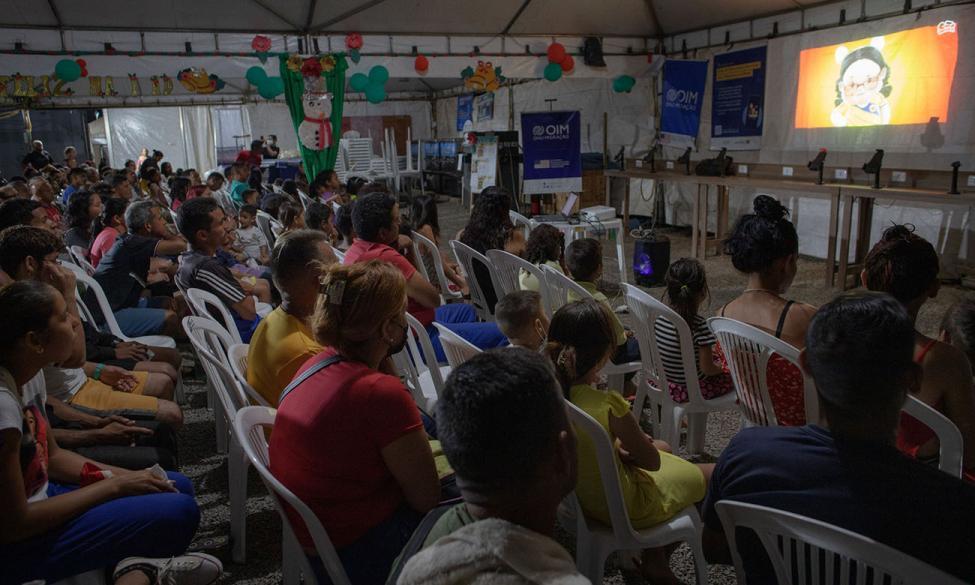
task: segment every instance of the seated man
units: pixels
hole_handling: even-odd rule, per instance
[[[472,306],[460,303],[440,305],[440,296],[436,288],[417,271],[410,239],[398,234],[401,220],[397,199],[390,194],[376,192],[358,197],[353,209],[353,223],[357,239],[347,251],[344,263],[349,264],[377,259],[390,263],[400,271],[407,280],[408,312],[425,326],[430,337],[438,362],[445,362],[446,358],[440,343],[438,330],[431,325],[434,320],[440,323],[481,349],[489,349],[506,345],[506,340],[494,323],[478,322]]]
[[[14,225],[29,225],[53,231],[54,226],[47,214],[37,201],[17,197],[6,201],[0,204],[0,231]]]
[[[216,252],[226,239],[225,224],[226,216],[223,210],[213,198],[202,197],[187,201],[177,212],[177,223],[179,230],[190,244],[191,250],[180,255],[176,280],[182,290],[197,288],[213,293],[226,305],[236,322],[225,326],[236,326],[244,343],[248,343],[260,320],[257,314],[255,297],[247,294],[233,274],[216,259]]]
[[[894,442],[901,410],[909,389],[920,384],[921,370],[914,362],[914,322],[900,303],[885,294],[861,292],[842,295],[818,309],[810,324],[800,362],[814,379],[819,397],[820,422],[800,427],[756,427],[743,430],[727,446],[714,469],[704,507],[705,551],[713,562],[728,562],[730,558],[715,504],[725,499],[775,508],[820,520],[871,538],[969,582],[975,582],[975,569],[969,549],[945,543],[969,542],[975,519],[975,487],[898,452]],[[775,583],[775,575],[759,541],[752,532],[741,530],[737,541],[749,584]]]
[[[180,321],[187,311],[181,299],[177,301],[167,296],[142,296],[148,290],[149,272],[154,267],[167,274],[175,274],[175,264],[158,256],[175,256],[186,250],[186,242],[180,237],[170,233],[161,214],[161,207],[152,200],[133,203],[125,210],[125,221],[128,232],[119,236],[111,248],[101,259],[93,277],[99,282],[112,308],[121,329],[128,337],[161,333],[173,337],[183,336]],[[90,308],[94,303],[87,303]]]
[[[275,285],[281,294],[281,304],[262,320],[250,341],[247,372],[248,383],[272,406],[277,406],[280,395],[302,365],[323,350],[311,330],[309,320],[314,312],[320,289],[319,281],[322,270],[337,261],[324,233],[311,230],[300,230],[285,234],[276,243],[271,255],[271,269]]]
[[[509,340],[511,347],[520,347],[534,351],[541,351],[545,346],[550,322],[542,307],[541,297],[538,292],[526,290],[509,293],[501,298],[495,307],[495,318],[500,330]]]
[[[429,514],[442,514],[429,531],[422,530],[430,523],[427,518],[407,545],[389,580],[395,579],[397,567],[408,560],[397,582],[401,584],[434,583],[445,574],[451,574],[450,583],[472,583],[476,582],[585,584],[590,582],[577,572],[573,558],[552,538],[559,503],[576,485],[576,442],[559,386],[546,360],[534,352],[517,348],[481,353],[451,372],[437,407],[442,447],[454,471],[464,502],[448,508],[440,507]]]

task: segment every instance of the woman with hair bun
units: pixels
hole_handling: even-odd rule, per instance
[[[719,315],[746,323],[767,332],[800,349],[805,348],[805,335],[810,321],[816,310],[813,306],[784,298],[797,273],[798,237],[794,226],[786,217],[789,211],[771,196],[759,194],[753,202],[754,213],[741,216],[724,245],[724,253],[731,256],[733,266],[748,277],[746,289],[739,296],[718,310]],[[768,389],[778,424],[786,426],[800,426],[806,424],[803,395],[803,376],[799,369],[780,356],[774,354],[768,362],[767,377]],[[729,371],[719,345],[716,352],[724,370]]]
[[[914,360],[922,369],[923,373],[919,386],[911,390],[913,396],[945,415],[958,427],[964,440],[963,459],[965,480],[975,482],[975,392],[972,381],[972,368],[964,351],[952,344],[959,335],[940,341],[915,331],[915,349]],[[885,230],[880,240],[867,255],[861,275],[861,281],[867,289],[888,293],[901,303],[915,321],[921,308],[928,299],[936,297],[940,288],[938,277],[940,268],[938,255],[931,243],[913,232],[913,226],[895,225]],[[937,438],[932,430],[909,415],[902,415],[896,444],[900,450],[922,461],[937,462],[939,450]]]

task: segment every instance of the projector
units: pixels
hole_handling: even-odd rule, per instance
[[[609,221],[616,218],[616,210],[615,208],[603,205],[584,208],[580,210],[580,217],[585,221],[593,222],[604,221]]]

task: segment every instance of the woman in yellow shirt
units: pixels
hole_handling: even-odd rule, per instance
[[[616,460],[623,497],[631,523],[635,529],[645,529],[664,522],[683,509],[703,499],[713,464],[696,465],[671,454],[670,446],[645,434],[630,411],[630,405],[617,391],[596,389],[599,373],[613,354],[616,338],[612,322],[613,316],[603,304],[590,298],[568,304],[554,314],[550,328],[547,352],[553,363],[567,399],[598,421],[617,446]],[[594,445],[585,433],[578,433],[578,477],[576,492],[584,514],[608,525],[610,521]],[[666,549],[644,550],[642,568],[643,575],[652,582],[678,582],[670,572]]]

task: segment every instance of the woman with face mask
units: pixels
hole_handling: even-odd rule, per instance
[[[405,279],[397,269],[379,260],[347,265],[333,265],[323,277],[312,325],[317,341],[326,349],[303,365],[280,399],[270,443],[270,471],[316,513],[325,528],[352,583],[383,583],[393,562],[425,514],[439,502],[441,491],[436,467],[420,414],[412,397],[396,375],[390,357],[404,348],[407,334]],[[321,558],[309,557],[320,582],[327,582]],[[298,539],[306,550],[315,550],[308,532],[298,527]],[[292,512],[294,527],[304,526]]]

